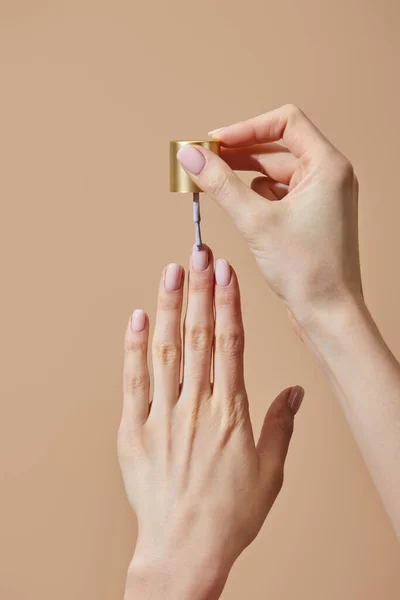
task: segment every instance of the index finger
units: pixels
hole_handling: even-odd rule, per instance
[[[226,163],[235,171],[255,171],[282,183],[289,184],[295,170],[298,164],[298,159],[285,147],[276,143],[268,143],[239,147],[221,147],[221,156]]]
[[[282,139],[287,148],[298,158],[305,154],[313,155],[324,147],[331,146],[329,141],[298,107],[289,104],[250,119],[213,131],[208,134],[213,138],[217,139],[226,147],[240,147],[266,143],[276,142]]]

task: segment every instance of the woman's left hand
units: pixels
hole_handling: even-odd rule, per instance
[[[153,347],[154,392],[150,399],[147,359],[149,324],[146,314],[139,310],[134,311],[128,326],[125,339],[124,404],[118,439],[119,459],[129,501],[138,518],[138,540],[128,574],[125,599],[211,599],[219,597],[231,567],[238,556],[256,537],[282,486],[285,460],[293,428],[294,416],[300,406],[304,392],[300,387],[289,388],[279,395],[268,410],[259,440],[255,443],[249,414],[243,367],[244,335],[237,277],[226,260],[217,261],[215,271],[211,251],[205,248],[201,251],[194,249],[191,261],[187,307],[182,348],[180,331],[183,296],[184,270],[178,265],[169,265],[163,272],[160,284]]]

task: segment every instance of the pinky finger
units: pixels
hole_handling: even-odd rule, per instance
[[[124,401],[122,419],[121,423],[129,430],[144,423],[147,418],[149,409],[149,373],[147,361],[147,357],[149,330],[149,325],[148,318],[145,312],[141,310],[135,310],[132,315],[129,321],[125,336],[125,350],[123,380]]]

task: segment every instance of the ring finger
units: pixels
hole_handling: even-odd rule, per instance
[[[181,340],[180,331],[184,273],[183,268],[177,264],[170,264],[164,271],[160,282],[155,330],[152,345],[153,357],[154,391],[152,410],[168,410],[178,401],[179,391],[181,353]]]

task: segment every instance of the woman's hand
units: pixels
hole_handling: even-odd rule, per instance
[[[272,289],[287,302],[292,313],[301,324],[306,323],[319,307],[330,310],[337,302],[362,299],[358,246],[357,204],[358,186],[351,164],[317,129],[298,108],[288,105],[263,115],[210,133],[222,142],[222,158],[200,147],[186,146],[179,151],[178,158],[195,182],[227,211],[247,240],[261,270]],[[264,175],[253,180],[251,190],[232,170],[260,171]],[[285,146],[275,143],[282,138]]]
[[[160,284],[153,347],[154,392],[150,399],[147,359],[149,324],[144,311],[134,311],[125,334],[124,405],[118,440],[119,458],[129,501],[138,518],[138,541],[127,579],[126,599],[169,598],[213,599],[219,597],[233,562],[258,533],[281,488],[286,455],[293,428],[294,416],[300,406],[304,391],[299,387],[287,389],[279,395],[268,410],[260,438],[255,444],[249,414],[243,367],[244,336],[237,277],[226,260],[217,261],[215,275],[212,254],[207,248],[200,252],[194,249],[191,262],[187,308],[182,348],[180,335],[184,276],[183,268],[173,263],[164,270]]]
[[[178,157],[195,182],[226,209],[246,238],[265,277],[274,291],[285,300],[297,332],[319,360],[341,403],[390,517],[400,539],[400,470],[398,465],[400,420],[400,366],[383,340],[363,300],[358,248],[358,185],[351,164],[317,129],[297,107],[285,106],[266,114],[210,133],[223,143],[222,159],[202,148],[187,145],[179,151]],[[242,182],[232,170],[259,170],[263,175],[252,182],[251,189]],[[285,146],[275,143],[282,138]]]

